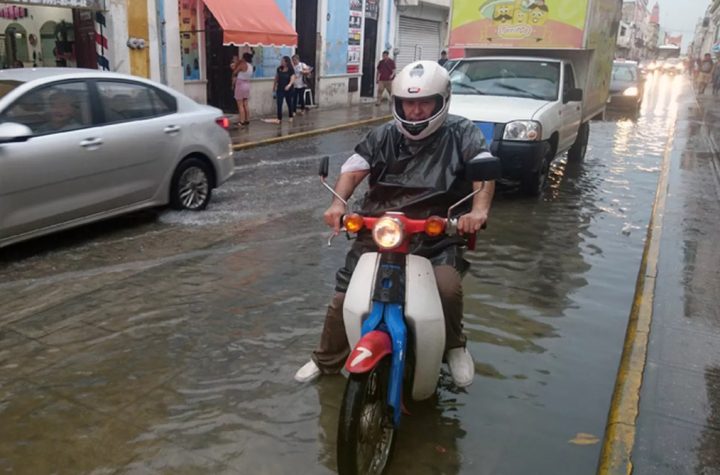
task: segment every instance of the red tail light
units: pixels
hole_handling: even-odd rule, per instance
[[[227,117],[223,116],[216,119],[216,123],[221,127],[226,130],[230,130],[230,119]]]

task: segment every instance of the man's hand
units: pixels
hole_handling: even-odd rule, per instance
[[[346,212],[346,208],[344,204],[338,201],[334,201],[329,208],[325,211],[324,216],[324,221],[329,227],[333,229],[334,236],[340,233],[340,219],[345,212]]]
[[[458,232],[462,234],[473,234],[479,231],[488,220],[488,214],[484,211],[474,210],[466,214],[460,216],[458,223]]]

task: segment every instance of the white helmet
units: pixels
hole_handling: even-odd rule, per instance
[[[404,67],[396,76],[392,84],[392,89],[394,101],[393,108],[393,114],[398,128],[409,140],[421,140],[429,136],[439,129],[448,116],[451,88],[449,73],[444,67],[433,61],[416,61]],[[405,99],[422,99],[424,98],[435,98],[436,106],[430,118],[416,122],[406,120],[401,103]]]

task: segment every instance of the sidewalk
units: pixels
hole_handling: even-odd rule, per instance
[[[699,105],[689,93],[688,100],[681,104],[673,140],[670,144],[660,178],[654,211],[636,291],[636,297],[610,414],[599,472],[603,474],[720,474],[720,289],[720,247],[717,243],[720,235],[720,148],[720,100],[708,95],[699,98]]]
[[[237,115],[230,116],[233,126],[230,131],[234,149],[239,150],[314,135],[360,126],[380,123],[391,119],[391,112],[387,102],[383,102],[382,106],[376,107],[372,102],[368,104],[363,104],[346,107],[324,108],[311,108],[303,115],[297,115],[291,124],[287,117],[287,108],[284,109],[283,123],[280,125],[264,123],[259,117],[252,117],[249,125],[240,129],[234,125],[239,120]]]

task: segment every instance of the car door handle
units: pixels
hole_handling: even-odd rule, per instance
[[[164,128],[164,133],[169,134],[171,134],[176,133],[180,131],[180,126],[172,125],[171,125]]]
[[[87,139],[80,142],[80,146],[84,148],[96,148],[103,144],[103,140],[99,138],[90,138],[92,139]]]

